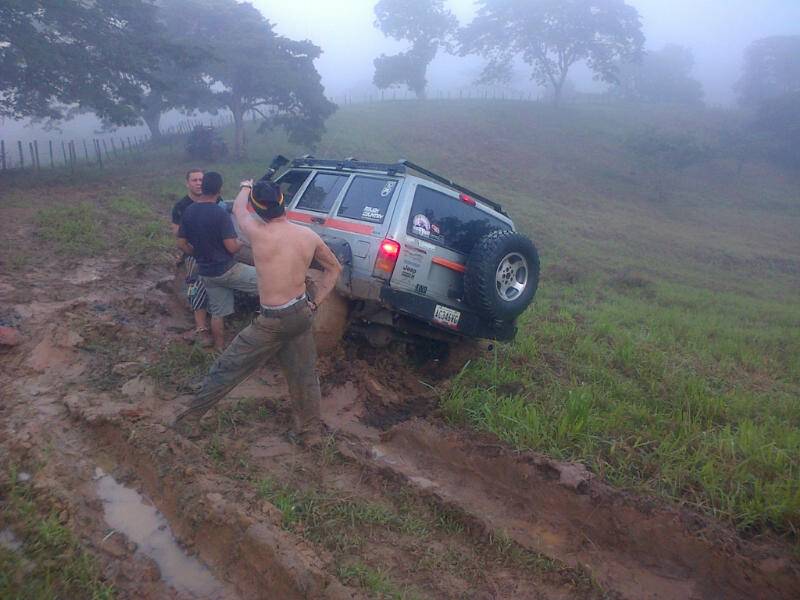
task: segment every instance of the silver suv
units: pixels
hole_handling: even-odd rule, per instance
[[[515,319],[532,301],[538,285],[539,260],[536,248],[528,238],[514,231],[514,224],[499,204],[406,160],[391,164],[363,162],[354,159],[324,160],[307,156],[290,161],[277,156],[265,177],[279,184],[284,194],[289,218],[316,231],[335,253],[345,268],[335,288],[347,304],[347,330],[363,334],[373,346],[382,347],[398,337],[407,341],[434,340],[451,344],[465,337],[508,340],[516,335]]]

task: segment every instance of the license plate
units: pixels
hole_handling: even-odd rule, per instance
[[[461,314],[462,313],[442,305],[436,305],[433,317],[434,321],[443,325],[457,329]]]

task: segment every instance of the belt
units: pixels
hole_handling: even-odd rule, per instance
[[[305,293],[304,293],[299,296],[282,305],[274,306],[269,306],[261,305],[260,311],[263,316],[272,316],[293,313],[305,306],[307,297]]]

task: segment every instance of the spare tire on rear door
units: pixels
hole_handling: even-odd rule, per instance
[[[464,287],[467,302],[480,313],[489,318],[500,320],[510,320],[521,314],[532,301],[538,286],[539,272],[540,267],[538,253],[532,241],[520,234],[509,230],[496,230],[484,236],[477,242],[467,260]]]

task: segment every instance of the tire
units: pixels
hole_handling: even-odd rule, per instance
[[[319,355],[329,354],[339,346],[346,330],[348,324],[349,302],[334,289],[319,307],[314,316],[313,330],[317,351]],[[313,298],[316,288],[316,281],[321,277],[322,272],[311,268],[306,279],[309,296]]]
[[[532,241],[521,234],[506,230],[496,230],[486,235],[477,242],[467,261],[464,282],[465,297],[468,304],[485,317],[497,320],[512,320],[521,314],[531,303],[538,287],[540,263],[537,250]]]

